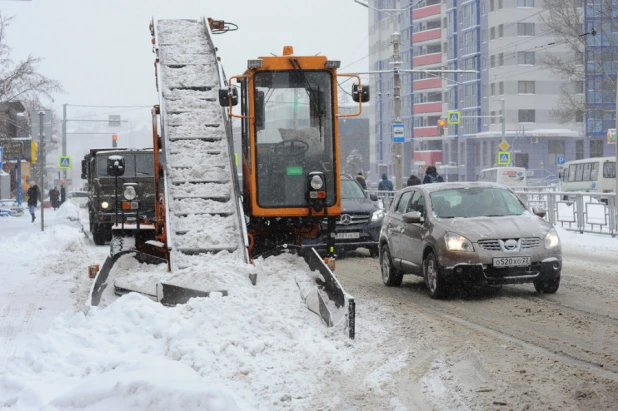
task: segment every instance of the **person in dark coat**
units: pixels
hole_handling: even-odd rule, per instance
[[[31,213],[32,218],[31,222],[34,222],[36,218],[35,216],[35,212],[37,204],[39,200],[40,195],[40,191],[38,187],[34,182],[30,187],[27,192],[28,198],[28,204],[30,215]]]
[[[437,170],[435,166],[429,166],[426,171],[426,174],[423,180],[423,184],[427,184],[440,182],[444,182],[443,178],[437,172]]]
[[[366,180],[365,180],[363,175],[362,172],[358,172],[357,176],[355,177],[364,190],[368,189],[367,188]]]
[[[60,205],[59,200],[60,194],[57,188],[58,187],[54,187],[49,193],[51,204],[54,210],[56,210]]]
[[[66,198],[66,193],[65,189],[63,185],[61,185],[60,196],[60,204],[63,204],[65,202]]]
[[[415,169],[411,174],[407,181],[407,186],[413,186],[422,184],[420,179],[417,175],[417,171]]]
[[[393,184],[389,179],[388,181],[388,177],[386,173],[382,173],[382,179],[379,183],[378,188],[379,191],[393,191],[394,189]]]

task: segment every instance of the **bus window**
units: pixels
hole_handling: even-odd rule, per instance
[[[593,163],[590,175],[590,180],[595,181],[596,181],[598,177],[599,163]]]
[[[603,177],[606,178],[615,178],[616,176],[616,163],[614,162],[605,162],[603,166]]]
[[[575,181],[582,181],[583,179],[583,169],[584,164],[577,164],[576,167],[576,172]]]
[[[584,166],[583,172],[582,181],[590,181],[591,179],[591,163],[585,163]]]

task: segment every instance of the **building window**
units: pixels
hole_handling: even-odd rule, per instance
[[[495,116],[496,112],[495,111],[491,111],[490,125],[491,124],[495,124]]]
[[[494,40],[495,38],[495,27],[491,27],[490,30],[490,40]]]
[[[535,63],[535,53],[533,52],[518,52],[518,64],[523,65],[534,65]]]
[[[517,7],[521,8],[530,7],[534,7],[534,0],[518,0],[518,4]]]
[[[591,140],[590,143],[590,156],[591,158],[596,157],[603,157],[603,140]]]
[[[575,81],[574,84],[574,89],[575,93],[579,94],[583,94],[584,92],[584,82],[582,81]]]
[[[584,158],[584,140],[578,140],[576,141],[575,152],[576,160],[579,160]]]
[[[504,64],[504,55],[503,53],[499,53],[499,66],[503,66]]]
[[[518,81],[518,93],[521,94],[535,94],[535,81]]]
[[[490,64],[491,68],[494,68],[495,66],[495,55],[491,55],[490,58]]]
[[[490,0],[490,11],[494,11],[495,9],[495,0]]]
[[[502,24],[501,23],[498,27],[498,37],[500,37],[500,38],[504,36],[504,25]]]
[[[499,82],[499,95],[504,95],[504,82]]]
[[[534,123],[536,122],[535,115],[535,110],[524,109],[522,110],[518,110],[518,122],[523,123]]]
[[[498,0],[498,9],[502,9],[503,7],[503,0]]]
[[[495,96],[495,83],[491,83],[490,87],[491,91],[491,96]]]
[[[583,110],[577,110],[575,114],[575,122],[578,123],[583,123],[584,121],[584,114]]]
[[[575,60],[576,64],[581,65],[585,64],[584,63],[584,54],[585,53],[577,51],[579,52],[575,52]]]
[[[518,23],[517,28],[518,26],[518,36],[534,36],[535,34],[535,24],[533,23]]]
[[[548,159],[549,165],[557,165],[557,156],[564,156],[565,150],[565,145],[564,141],[560,140],[550,140],[548,143]]]

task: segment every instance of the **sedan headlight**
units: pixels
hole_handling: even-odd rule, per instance
[[[559,237],[555,229],[552,228],[547,234],[545,238],[545,247],[546,249],[550,249],[555,248],[560,246],[560,242]]]
[[[377,210],[373,212],[371,219],[372,222],[378,221],[383,219],[385,214],[383,210]]]
[[[125,187],[123,195],[124,195],[125,199],[130,201],[136,198],[137,194],[135,188],[132,186],[129,186]]]
[[[109,208],[109,203],[107,201],[103,201],[101,204],[101,206],[104,210],[105,209]]]
[[[447,233],[444,238],[445,238],[446,246],[447,250],[452,251],[469,252],[473,252],[474,250],[472,243],[466,238],[458,234],[452,233]]]
[[[315,190],[320,190],[323,186],[323,182],[322,178],[318,175],[314,175],[311,179],[310,183],[311,187]]]

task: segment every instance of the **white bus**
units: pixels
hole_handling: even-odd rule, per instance
[[[560,178],[560,191],[577,191],[607,193],[616,191],[616,157],[599,157],[572,161],[565,163],[559,174]]]
[[[487,182],[491,182],[505,185],[511,187],[523,187],[527,186],[527,169],[520,167],[508,167],[495,167],[481,170],[478,177],[478,181]]]

